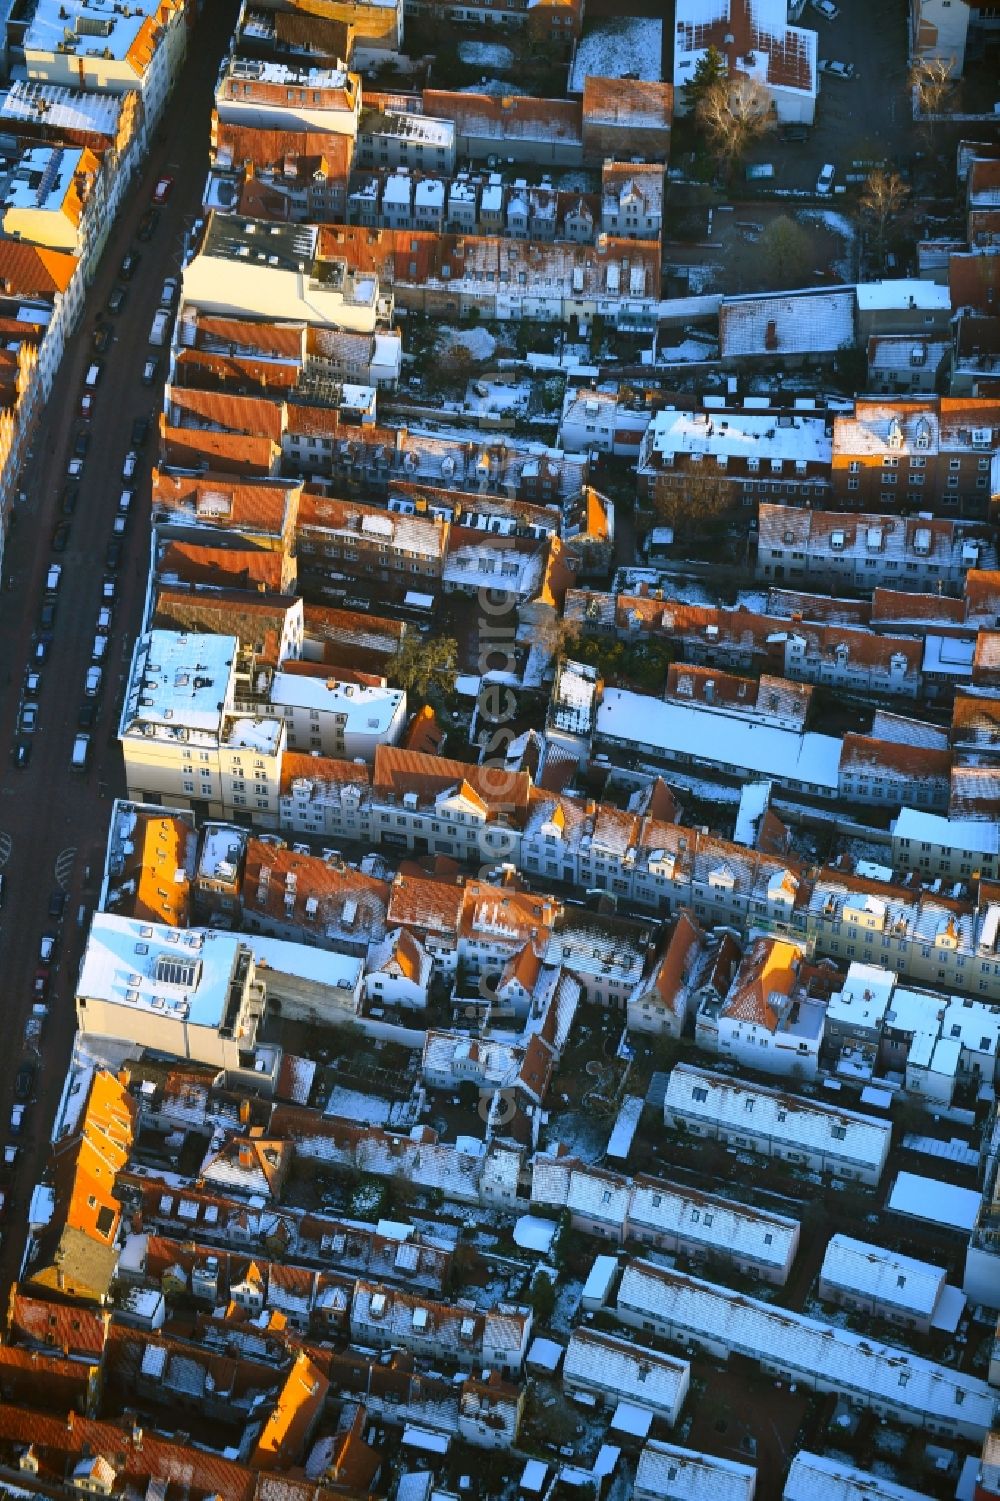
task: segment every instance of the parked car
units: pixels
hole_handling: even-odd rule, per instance
[[[83,730],[91,730],[96,722],[98,711],[98,706],[95,700],[85,700],[79,707],[77,715],[77,727]]]
[[[835,60],[821,59],[818,65],[820,73],[845,80],[853,79],[855,75],[854,65],[840,61]]]
[[[832,191],[835,175],[835,166],[832,164],[825,164],[822,168],[817,179],[816,190],[817,194],[824,196],[828,196]]]
[[[164,175],[158,181],[153,191],[152,198],[153,203],[159,205],[165,204],[171,196],[174,184],[174,178],[169,175]]]
[[[41,605],[39,613],[39,625],[42,632],[51,632],[54,627],[56,617],[57,605],[55,599],[46,599]]]
[[[112,290],[108,298],[107,307],[108,312],[113,315],[118,315],[122,310],[125,304],[127,296],[127,291],[125,287],[115,285]]]
[[[112,328],[104,324],[98,324],[93,333],[92,340],[94,351],[98,354],[106,354],[112,346],[114,336]]]
[[[81,397],[79,413],[82,419],[89,421],[93,417],[94,398],[92,394],[88,393]]]
[[[105,634],[109,634],[112,628],[113,614],[113,610],[106,606],[102,606],[99,610],[97,621],[97,630]]]
[[[158,225],[159,216],[156,210],[150,206],[141,216],[137,230],[137,239],[145,244],[151,241]]]
[[[30,703],[23,703],[18,713],[17,732],[23,735],[29,735],[34,733],[37,727],[38,708],[36,704]]]
[[[36,665],[44,664],[48,657],[53,639],[53,632],[48,629],[41,629],[36,635],[33,642],[32,656]]]
[[[127,282],[131,280],[138,268],[141,258],[137,252],[130,250],[123,258],[119,268],[119,276],[121,280]]]
[[[14,1090],[15,1100],[22,1103],[27,1103],[31,1098],[34,1086],[35,1076],[35,1067],[26,1061],[19,1068],[15,1077]]]
[[[74,514],[79,496],[79,489],[75,486],[68,485],[63,488],[61,496],[60,509],[63,516],[71,517]]]
[[[117,590],[117,584],[115,578],[105,577],[102,582],[101,589],[101,599],[103,603],[111,605],[115,601]]]
[[[133,419],[131,430],[131,442],[134,449],[141,449],[148,440],[150,425],[149,416],[139,416]]]
[[[107,652],[108,640],[108,636],[99,632],[95,636],[92,645],[92,661],[97,663],[102,662]]]
[[[807,142],[809,138],[809,131],[805,126],[799,125],[788,125],[783,128],[781,132],[781,138],[785,143],[798,144]]]
[[[84,384],[88,389],[93,390],[99,382],[103,371],[103,366],[101,360],[95,360],[88,367],[84,380]]]
[[[56,920],[61,920],[65,910],[67,899],[65,892],[60,889],[55,889],[50,896],[48,906],[48,916]]]
[[[12,747],[11,755],[13,763],[16,769],[26,769],[31,759],[31,741],[16,741]]]
[[[829,21],[835,21],[839,15],[839,7],[831,0],[810,0],[812,8]]]
[[[54,956],[58,941],[57,935],[47,932],[42,935],[39,946],[39,959],[41,963],[47,965],[51,963]]]
[[[177,279],[172,277],[166,279],[163,284],[160,301],[160,307],[164,309],[172,309],[177,297],[178,289],[178,283]]]
[[[82,771],[86,770],[90,755],[91,737],[87,732],[75,736],[71,759],[72,770]]]
[[[82,476],[84,469],[84,461],[80,458],[74,457],[69,460],[67,467],[67,474],[70,479],[79,480]]]
[[[89,450],[90,442],[90,434],[85,430],[80,430],[75,434],[73,452],[75,457],[82,459],[86,458]]]
[[[41,1002],[47,996],[50,979],[50,973],[47,966],[37,966],[33,984],[33,993],[36,1000]]]
[[[149,387],[155,384],[160,368],[160,361],[158,357],[153,357],[145,361],[143,368],[141,379],[143,385]]]
[[[18,1135],[21,1133],[23,1126],[25,1111],[24,1105],[20,1104],[15,1104],[11,1111],[10,1124],[10,1129],[13,1135]]]
[[[40,695],[42,683],[42,679],[41,675],[38,671],[29,668],[26,673],[25,678],[24,694],[27,699],[38,699]]]
[[[121,539],[114,536],[107,545],[105,556],[105,566],[112,572],[117,571],[121,563],[123,552],[123,547]]]
[[[61,521],[56,524],[51,537],[51,547],[54,552],[60,553],[65,551],[69,538],[71,529],[68,521]]]
[[[118,505],[117,509],[119,514],[126,515],[130,513],[134,499],[135,491],[132,487],[124,487],[120,493]]]
[[[49,564],[47,571],[45,588],[47,593],[52,594],[57,593],[61,583],[62,565],[58,563]]]
[[[134,476],[138,463],[138,454],[134,449],[130,449],[127,453],[123,462],[122,469],[122,479],[129,480]]]
[[[98,666],[92,666],[87,671],[85,679],[85,692],[88,697],[95,698],[100,694],[103,678],[102,669]]]

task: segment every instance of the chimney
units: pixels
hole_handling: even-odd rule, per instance
[[[246,1143],[242,1143],[239,1148],[239,1164],[241,1169],[245,1171],[251,1171],[254,1164],[254,1155],[250,1146]]]
[[[770,350],[776,350],[778,347],[778,339],[777,334],[776,321],[772,319],[768,321],[765,334],[765,349]]]

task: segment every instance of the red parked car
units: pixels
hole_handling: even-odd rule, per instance
[[[171,194],[174,184],[174,180],[172,176],[166,175],[158,180],[152,195],[152,200],[154,204],[161,205],[167,202]]]

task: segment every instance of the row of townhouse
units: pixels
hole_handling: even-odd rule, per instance
[[[434,1434],[456,1436],[475,1447],[508,1451],[516,1442],[526,1400],[525,1388],[503,1380],[497,1371],[486,1377],[467,1375],[459,1383],[415,1366],[410,1354],[387,1359],[350,1351],[329,1354],[328,1367],[331,1390],[345,1398],[362,1402],[369,1412],[388,1423],[411,1423]]]
[[[640,1244],[697,1264],[721,1262],[733,1265],[741,1274],[777,1285],[785,1285],[799,1245],[799,1222],[786,1216],[647,1175],[631,1177],[579,1161],[570,1155],[536,1154],[531,1165],[531,1205],[545,1211],[567,1211],[572,1228],[622,1246]]]
[[[601,233],[621,238],[653,241],[659,238],[662,225],[663,175],[660,166],[606,161],[602,167],[600,196],[553,188],[549,183],[530,185],[524,178],[507,183],[499,172],[479,175],[466,171],[451,177],[430,175],[402,166],[357,173],[349,185],[343,217],[346,222],[370,228],[404,229],[507,237],[538,242],[565,240],[591,244]]]
[[[645,638],[669,640],[686,663],[769,673],[866,698],[950,699],[958,688],[992,688],[998,677],[997,631],[979,627],[956,634],[950,625],[905,635],[884,633],[847,618],[850,604],[838,606],[832,618],[817,609],[818,619],[804,619],[796,609],[786,614],[762,613],[739,605],[734,608],[687,604],[642,584],[638,593],[605,593],[570,588],[563,607],[566,620],[584,636],[634,642]]]
[[[662,410],[653,415],[639,449],[636,480],[639,496],[653,505],[708,482],[728,495],[730,505],[831,503],[844,510],[893,514],[922,511],[985,518],[994,504],[998,483],[994,455],[1000,424],[1000,408],[995,398],[913,396],[909,400],[856,397],[849,410],[822,414],[807,410],[760,412],[734,409]]]
[[[689,1347],[693,1345],[723,1359],[737,1354],[760,1364],[769,1374],[804,1385],[808,1390],[835,1393],[851,1405],[906,1426],[949,1437],[980,1441],[997,1419],[997,1393],[985,1383],[923,1358],[816,1319],[760,1301],[711,1282],[635,1259],[627,1265],[619,1287],[615,1312],[619,1323]]]
[[[530,1309],[499,1302],[484,1313],[458,1303],[434,1303],[381,1284],[358,1279],[350,1305],[350,1338],[359,1345],[379,1349],[401,1347],[426,1360],[444,1360],[459,1367],[497,1370],[506,1376],[517,1376],[522,1369],[533,1321]]]
[[[867,514],[861,522],[832,511],[805,511],[787,505],[760,504],[758,510],[756,574],[759,579],[809,587],[819,585],[834,591],[841,589],[868,594],[877,586],[899,586],[908,590],[962,595],[968,570],[996,570],[997,554],[992,528],[984,524],[932,518],[928,515],[906,518],[890,514]]]
[[[487,494],[544,506],[579,497],[588,483],[589,455],[552,449],[540,442],[478,437],[464,440],[375,424],[351,426],[334,407],[283,400],[272,394],[256,396],[200,389],[196,385],[170,384],[167,389],[165,415],[161,425],[161,469],[170,477],[154,490],[157,503],[170,485],[186,494],[216,478],[222,486],[242,480],[257,484],[280,483],[284,472],[286,489],[305,478],[333,485],[339,493],[386,496],[392,486],[421,484],[457,490],[481,500]],[[178,319],[180,349],[198,340],[203,316],[187,305]],[[234,523],[227,508],[201,506],[198,520],[228,528]],[[222,319],[228,337],[254,341],[260,326]],[[261,289],[253,307],[258,313],[266,293]],[[296,324],[291,335],[297,340],[301,325]]]

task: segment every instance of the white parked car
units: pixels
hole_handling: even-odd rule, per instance
[[[833,0],[811,0],[811,7],[826,19],[832,22],[839,16],[839,7],[833,3]]]
[[[828,196],[832,191],[835,175],[835,166],[832,164],[825,164],[822,168],[818,177],[816,187],[817,194],[824,196]]]
[[[853,79],[855,75],[854,65],[836,60],[821,59],[818,66],[820,73],[830,76],[848,80]]]

